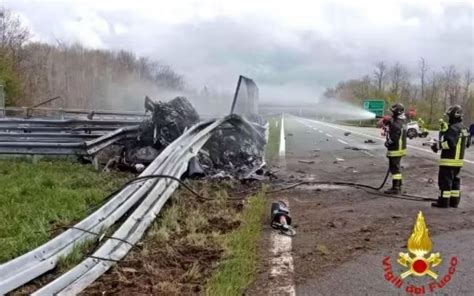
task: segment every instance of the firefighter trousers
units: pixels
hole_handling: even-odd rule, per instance
[[[441,192],[441,197],[446,198],[454,197],[455,198],[460,198],[461,180],[459,174],[462,167],[456,167],[440,166],[439,168],[438,181],[439,189]]]
[[[401,157],[388,157],[389,159],[389,169],[393,180],[399,180],[400,182],[400,184],[402,179],[401,168]]]

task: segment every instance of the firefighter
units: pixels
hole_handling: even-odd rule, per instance
[[[448,127],[448,125],[444,119],[440,118],[439,121],[439,141],[441,141],[443,134],[447,131]]]
[[[407,135],[407,129],[405,119],[406,119],[404,106],[400,103],[396,103],[391,106],[389,110],[392,114],[392,118],[386,123],[386,140],[385,145],[387,149],[387,156],[389,160],[389,169],[392,176],[392,188],[386,191],[387,194],[400,194],[402,185],[401,158],[406,155]]]
[[[457,208],[460,201],[461,195],[461,182],[459,174],[464,162],[463,159],[466,148],[470,146],[469,135],[467,130],[462,123],[463,113],[461,106],[455,105],[448,108],[445,115],[449,118],[449,123],[448,128],[443,134],[440,142],[434,143],[431,147],[436,154],[441,149],[441,155],[439,165],[438,184],[440,192],[437,202],[431,206],[443,208],[452,207]]]

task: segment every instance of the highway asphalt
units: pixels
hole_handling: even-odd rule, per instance
[[[384,142],[379,129],[345,126],[292,116],[285,116],[286,164],[287,177],[291,179],[335,180],[359,182],[375,186],[380,184],[387,167]],[[418,278],[414,281],[407,279],[402,289],[398,289],[385,280],[382,262],[385,255],[390,257],[395,272],[400,270],[396,260],[399,252],[403,251],[400,245],[369,246],[361,255],[331,266],[326,273],[316,266],[310,266],[319,259],[308,259],[314,252],[304,253],[311,244],[317,244],[317,240],[331,239],[331,233],[322,235],[320,226],[314,216],[320,209],[310,212],[310,208],[315,202],[310,201],[316,198],[328,198],[318,191],[302,197],[295,193],[290,194],[290,204],[296,205],[303,200],[308,205],[297,210],[295,219],[302,226],[293,242],[295,261],[296,295],[407,295],[405,288],[410,283],[425,287],[424,295],[433,295],[429,290],[430,279]],[[373,217],[382,215],[384,206],[393,208],[394,216],[414,217],[417,211],[422,210],[427,218],[428,226],[434,229],[432,238],[434,249],[442,254],[444,261],[438,270],[439,274],[444,276],[448,271],[450,258],[456,256],[459,262],[450,282],[442,289],[438,289],[436,295],[474,295],[474,221],[474,147],[466,155],[466,164],[462,171],[464,194],[460,209],[433,209],[426,203],[418,203],[411,201],[367,201],[367,207],[374,207],[374,213],[360,205],[361,218],[371,227],[380,220],[369,221]],[[408,156],[402,161],[405,178],[405,189],[408,193],[432,197],[437,197],[437,162],[439,155],[432,152],[430,148],[421,144],[427,139],[409,139]],[[342,204],[334,212],[334,216],[341,212],[346,205]],[[452,215],[456,216],[456,222],[450,225]],[[385,235],[374,230],[374,237]],[[412,226],[403,226],[409,234]],[[358,211],[357,207],[351,208],[347,211]],[[335,199],[339,193],[331,191]],[[305,207],[311,215],[305,215]],[[315,242],[304,238],[313,237]],[[303,162],[314,161],[311,165]],[[407,241],[404,237],[397,241]],[[382,209],[377,213],[376,207]],[[413,225],[411,221],[405,225]],[[368,140],[373,143],[364,143]]]

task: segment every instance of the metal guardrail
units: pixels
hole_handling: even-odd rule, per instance
[[[124,257],[132,247],[141,237],[158,214],[165,203],[178,185],[176,181],[161,179],[135,183],[122,190],[98,210],[74,226],[94,232],[106,229],[114,223],[136,204],[143,200],[117,231],[112,236],[118,239],[108,239],[92,256],[118,260]],[[56,266],[59,258],[68,254],[73,250],[74,246],[92,238],[92,234],[76,229],[71,228],[43,245],[27,253],[0,266],[0,294],[9,292],[52,269]],[[196,155],[201,148],[211,136],[212,131],[227,123],[231,124],[245,132],[253,132],[259,134],[258,130],[249,122],[239,116],[231,115],[224,118],[212,121],[202,122],[194,126],[173,142],[154,160],[140,176],[155,174],[164,174],[180,177],[186,170],[189,160]],[[103,261],[98,259],[89,258],[49,284],[34,293],[34,295],[50,295],[54,294],[67,295],[78,293],[84,289],[109,269],[115,263],[108,260]],[[258,140],[264,141],[263,136]]]
[[[70,119],[65,120],[55,119],[40,119],[4,118],[0,120],[0,154],[32,154],[55,155],[92,155],[109,145],[120,140],[138,136],[138,127],[142,120],[104,120]]]
[[[11,116],[16,117],[21,116],[25,118],[46,117],[48,118],[55,117],[59,119],[78,118],[86,119],[92,116],[93,119],[104,119],[102,120],[111,119],[141,119],[151,116],[141,111],[126,111],[104,110],[71,109],[39,107],[34,108],[26,107],[4,107],[0,106],[0,117],[7,117]]]

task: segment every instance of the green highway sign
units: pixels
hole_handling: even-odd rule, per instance
[[[366,99],[363,104],[364,109],[375,114],[380,117],[384,115],[385,107],[385,102],[384,100]]]

